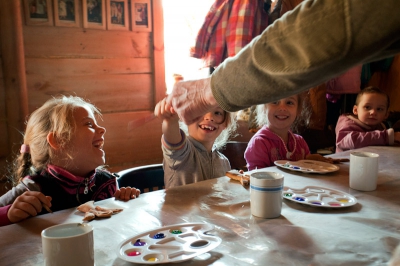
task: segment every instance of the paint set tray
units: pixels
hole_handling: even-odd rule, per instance
[[[294,161],[282,160],[278,160],[273,163],[279,167],[293,171],[301,172],[305,173],[309,173],[324,174],[334,172],[339,170],[339,167],[333,164],[312,160],[304,160]]]
[[[283,190],[283,198],[298,203],[316,207],[335,208],[339,208],[348,207],[357,204],[357,199],[353,196],[344,192],[328,188],[319,187],[315,186],[307,186],[301,189],[297,189],[291,188],[285,186]]]
[[[191,259],[199,255],[207,252],[215,248],[222,242],[221,238],[208,234],[208,232],[214,229],[214,225],[202,223],[184,223],[167,226],[144,232],[129,238],[120,243],[117,251],[118,257],[128,262],[144,264],[156,264],[180,262]]]

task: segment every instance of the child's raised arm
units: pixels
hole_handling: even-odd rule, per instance
[[[168,142],[168,143],[175,144],[179,143],[182,139],[179,126],[179,118],[177,114],[175,112],[172,106],[167,104],[165,99],[164,99],[158,103],[157,104],[154,111],[155,116],[161,118],[162,120],[162,131],[164,136],[164,140]]]

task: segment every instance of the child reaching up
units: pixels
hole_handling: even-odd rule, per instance
[[[138,197],[141,191],[131,187],[117,189],[116,177],[101,168],[105,161],[105,154],[103,150],[105,129],[97,124],[95,116],[101,114],[95,106],[78,97],[68,97],[64,96],[48,100],[44,105],[32,113],[27,123],[23,144],[21,148],[21,154],[16,159],[12,178],[15,186],[0,198],[0,226],[18,222],[27,218],[47,212],[42,207],[56,211],[77,206],[91,200],[97,201],[115,196],[116,199],[127,200]]]
[[[155,108],[154,115],[162,119],[162,144],[165,188],[169,188],[173,187],[197,182],[218,177],[224,176],[227,171],[231,170],[230,164],[227,158],[217,150],[225,144],[229,137],[236,129],[236,122],[234,113],[229,113],[218,107],[201,117],[194,123],[187,126],[188,136],[180,127],[179,117],[170,106],[166,104],[165,98],[157,104]],[[185,129],[186,125],[181,124],[181,128]]]
[[[258,169],[273,166],[275,160],[286,160],[295,161],[305,159],[316,160],[328,162],[332,162],[332,159],[324,157],[318,154],[310,154],[308,146],[304,139],[299,135],[293,133],[291,129],[300,124],[309,116],[307,105],[307,92],[292,96],[273,102],[257,106],[257,123],[261,128],[251,139],[248,144],[245,155],[248,170]]]
[[[400,142],[400,132],[394,132],[393,128],[386,129],[385,125],[382,122],[388,117],[390,101],[388,95],[378,88],[376,87],[367,87],[360,92],[357,96],[355,105],[353,107],[353,114],[344,114],[339,117],[336,127],[336,152],[338,152],[369,146],[388,145],[392,145],[396,142]]]

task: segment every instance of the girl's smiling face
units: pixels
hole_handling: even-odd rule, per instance
[[[103,150],[104,140],[105,128],[98,125],[93,113],[91,110],[85,107],[78,107],[74,109],[73,116],[75,123],[74,131],[71,140],[64,148],[60,150],[60,154],[68,154],[70,160],[64,160],[66,161],[65,165],[59,165],[75,175],[82,176],[86,176],[96,168],[105,164],[105,154]]]
[[[268,118],[268,125],[269,129],[278,134],[281,133],[287,134],[287,132],[291,127],[297,116],[298,108],[298,97],[297,95],[291,96],[277,101],[266,104],[266,110]]]
[[[206,114],[194,123],[188,125],[188,131],[190,136],[198,141],[204,145],[207,150],[211,151],[213,145],[216,139],[220,134],[226,127],[226,113],[221,107],[216,107],[210,112]]]

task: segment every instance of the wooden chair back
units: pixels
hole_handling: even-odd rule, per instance
[[[232,169],[247,171],[246,162],[246,161],[244,157],[244,153],[247,147],[248,142],[233,141],[229,141],[225,144],[227,145],[221,149],[220,152],[226,156],[229,159],[231,166]]]

